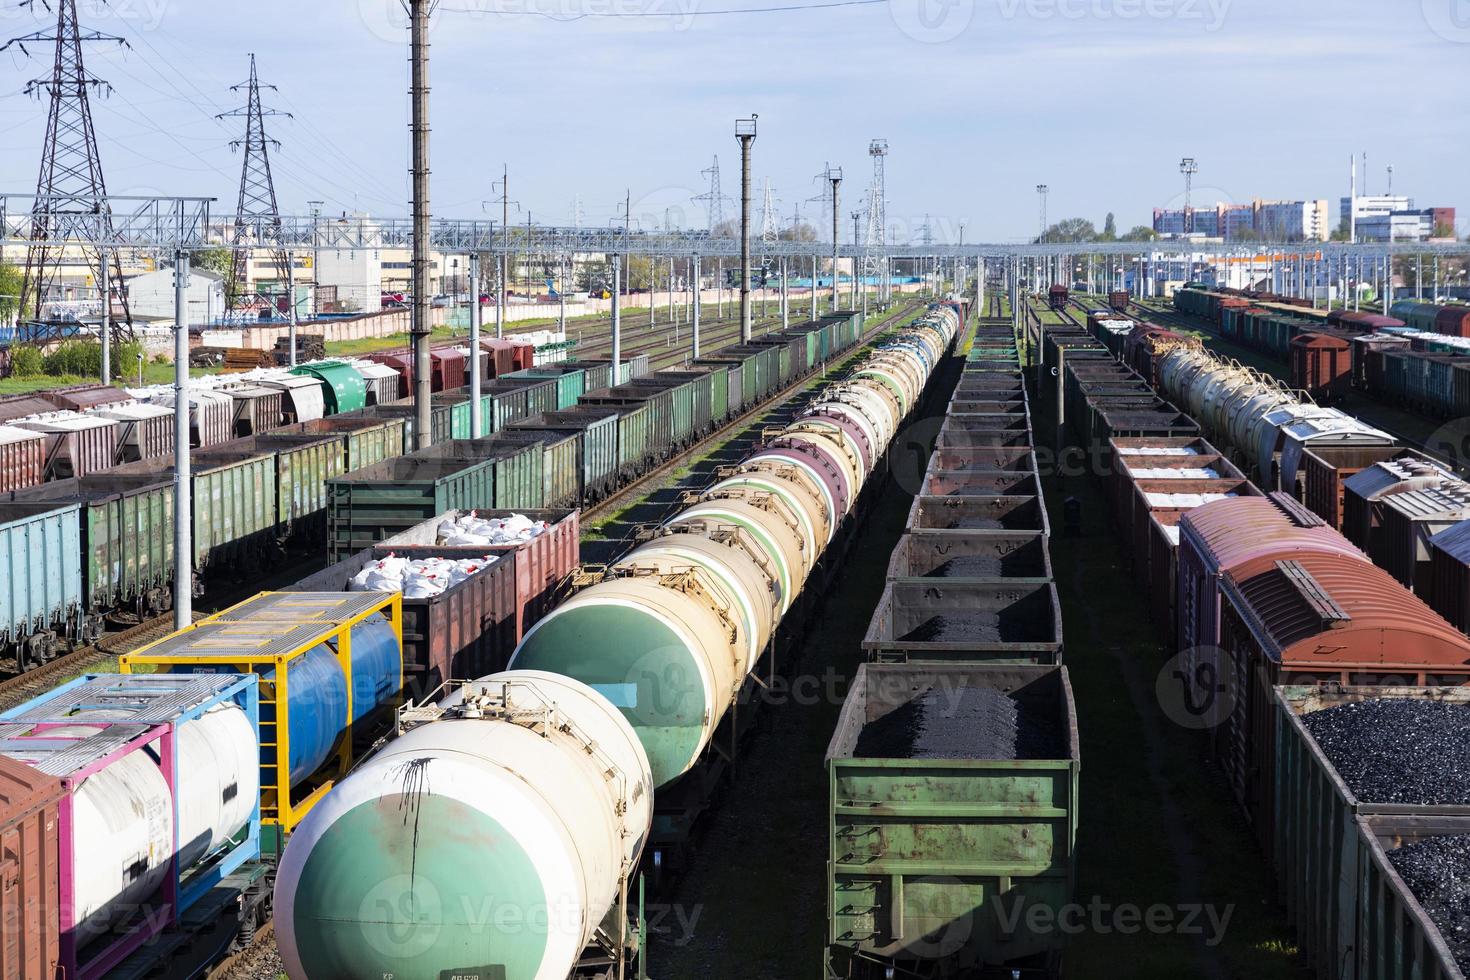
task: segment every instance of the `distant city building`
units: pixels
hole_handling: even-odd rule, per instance
[[[1412,197],[1393,195],[1365,196],[1361,195],[1355,198],[1342,197],[1339,201],[1339,225],[1348,224],[1350,213],[1356,221],[1361,222],[1366,218],[1386,216],[1396,211],[1402,212],[1411,211],[1414,207]]]
[[[1299,201],[1257,201],[1241,204],[1217,203],[1213,208],[1177,209],[1155,209],[1153,229],[1161,235],[1188,235],[1231,241],[1247,238],[1277,241],[1326,241],[1330,235],[1328,202],[1324,199]]]
[[[1453,229],[1455,224],[1455,208],[1431,208],[1419,210],[1396,210],[1384,214],[1359,217],[1356,227],[1357,240],[1361,242],[1424,242],[1436,237],[1436,229]]]

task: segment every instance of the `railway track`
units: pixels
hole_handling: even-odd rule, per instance
[[[173,629],[173,616],[171,612],[115,633],[105,635],[93,644],[78,649],[25,672],[0,681],[0,710],[7,710],[51,689],[67,679],[102,668],[115,670],[117,657],[168,635]],[[195,614],[196,621],[204,614]]]

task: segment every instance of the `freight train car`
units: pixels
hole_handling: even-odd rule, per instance
[[[1014,336],[1008,328],[978,329],[903,536],[893,556],[885,589],[862,643],[869,656],[850,689],[828,751],[827,977],[1057,975],[1061,954],[1060,937],[1043,931],[998,929],[995,911],[1017,902],[1058,911],[1073,898],[1080,761],[1070,686],[1062,660],[1061,617],[1048,554],[1049,529],[1035,465],[1032,428]],[[972,804],[985,808],[988,818],[978,824],[961,811]],[[1044,819],[1013,801],[1021,797],[1046,806]]]
[[[404,716],[412,728],[343,782],[302,822],[285,853],[276,887],[277,933],[287,971],[293,978],[409,972],[429,976],[473,962],[505,964],[507,977],[567,977],[585,953],[622,955],[626,938],[628,883],[655,826],[654,797],[700,764],[718,727],[741,692],[832,542],[847,532],[870,478],[919,391],[955,338],[959,316],[942,306],[868,355],[842,384],[830,389],[610,569],[604,579],[574,595],[529,630],[505,672],[484,677]],[[402,944],[385,947],[394,924],[365,916],[360,896],[371,882],[402,881],[409,872],[447,898],[447,927],[435,926],[404,960]],[[490,899],[565,910],[545,930],[474,930],[466,917]],[[410,797],[422,829],[451,822],[455,833],[415,832],[398,809]],[[495,845],[464,850],[456,842],[464,832]],[[415,771],[412,785],[402,783],[406,765]],[[365,835],[380,843],[363,851]]]
[[[1356,474],[1338,482],[1314,478],[1315,494],[1354,514],[1348,525],[1364,524],[1385,566],[1397,568],[1398,581],[1288,494],[1238,495],[1193,506],[1178,520],[1175,591],[1180,677],[1200,679],[1190,699],[1213,713],[1212,747],[1240,805],[1274,864],[1305,955],[1321,977],[1460,976],[1445,937],[1458,936],[1464,921],[1434,918],[1395,869],[1393,852],[1414,840],[1430,840],[1452,861],[1460,861],[1444,836],[1469,830],[1470,796],[1457,776],[1458,764],[1433,748],[1412,744],[1420,725],[1463,725],[1444,716],[1444,707],[1464,702],[1470,681],[1470,641],[1405,588],[1404,580],[1423,581],[1423,543],[1442,513],[1428,496],[1449,496],[1412,482],[1431,475],[1371,457],[1390,448],[1306,443],[1305,455],[1323,452],[1318,469],[1356,468]],[[1184,359],[1168,369],[1182,398],[1217,431],[1249,434],[1284,403],[1268,386],[1239,393],[1256,382],[1248,371]],[[1312,714],[1334,710],[1344,719],[1322,730],[1330,739],[1318,744]],[[1444,786],[1436,799],[1415,798],[1417,788]],[[1419,722],[1409,721],[1408,704],[1388,704],[1396,700],[1417,704]],[[1404,942],[1414,943],[1412,958],[1399,958]],[[1344,728],[1355,716],[1363,719],[1355,734]],[[1161,445],[1158,458],[1186,447]],[[1140,561],[1138,538],[1132,535],[1133,561]],[[1371,795],[1354,782],[1372,781]]]

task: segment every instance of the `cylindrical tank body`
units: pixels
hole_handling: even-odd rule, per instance
[[[920,324],[862,360],[847,380],[828,389],[812,405],[664,527],[684,533],[653,539],[613,567],[615,574],[573,596],[528,632],[511,659],[512,667],[554,672],[577,678],[609,698],[637,733],[647,752],[655,786],[662,786],[686,772],[697,761],[772,634],[897,433],[898,425],[920,400],[928,379],[953,340],[960,321],[952,308],[936,308]],[[774,615],[767,628],[741,604],[760,590],[751,585],[757,572],[767,581]],[[732,532],[752,562],[738,567],[724,560]],[[712,538],[721,547],[708,549],[690,543],[698,536]]]
[[[164,881],[173,849],[174,816],[171,795],[160,768],[147,752],[132,752],[85,779],[73,793],[73,907],[79,943],[88,942],[107,930],[117,919],[146,901]],[[51,730],[52,737],[85,737],[102,731],[96,727],[79,725]]]
[[[805,425],[829,432],[841,440],[848,449],[860,462],[864,481],[871,472],[878,459],[872,448],[872,437],[870,429],[866,424],[859,422],[860,414],[850,409],[846,412],[831,411],[829,406],[823,406],[820,410],[809,412],[804,418]]]
[[[766,452],[743,463],[737,473],[723,479],[706,490],[706,497],[744,496],[735,492],[749,489],[755,492],[772,494],[782,499],[790,513],[797,515],[803,538],[803,551],[819,554],[830,540],[834,530],[829,517],[836,505],[828,481],[814,469],[809,459],[793,460],[794,451],[778,452]],[[762,565],[773,578],[773,593],[779,586],[777,565],[768,560]],[[671,526],[684,522],[682,515],[672,521]],[[831,473],[830,480],[835,482],[837,474]]]
[[[221,705],[178,728],[178,805],[180,865],[187,868],[221,847],[249,821],[260,793],[258,737],[245,712],[237,707]]]
[[[635,575],[610,579],[572,596],[530,629],[511,658],[512,669],[544,671],[577,679],[600,693],[621,711],[644,745],[656,786],[662,786],[686,772],[698,758],[743,679],[736,669],[745,657],[727,597],[711,591],[704,580],[693,576]]]
[[[152,896],[165,880],[174,847],[175,801],[155,754],[142,751],[130,753],[82,781],[73,794],[74,831],[72,836],[74,908],[81,943],[91,940]],[[244,711],[234,705],[222,705],[176,727],[178,856],[180,866],[187,869],[226,843],[249,821],[259,794],[259,767],[257,735]],[[75,713],[78,725],[49,730],[52,737],[89,735],[102,730],[88,723],[125,720],[127,714],[94,709]]]
[[[784,497],[761,494],[740,487],[727,487],[717,490],[713,488],[704,492],[701,501],[679,515],[681,519],[700,520],[740,527],[749,533],[752,539],[771,559],[778,574],[780,608],[783,615],[793,603],[817,557],[805,548],[801,529],[803,521],[797,510]]]
[[[872,429],[875,454],[880,455],[893,437],[892,427],[895,417],[892,403],[873,391],[870,384],[855,384],[846,384],[819,403],[821,408],[845,412],[861,420]]]
[[[564,980],[618,898],[620,884],[635,866],[652,822],[650,767],[637,735],[604,696],[568,677],[532,671],[511,671],[482,678],[443,701],[446,717],[410,730],[335,787],[301,822],[282,856],[275,889],[276,935],[287,974],[294,980],[393,976],[397,980],[432,980],[499,967],[505,980]]]

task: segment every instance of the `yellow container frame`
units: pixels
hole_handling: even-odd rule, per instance
[[[119,658],[121,673],[134,673],[136,667],[208,666],[212,668],[261,675],[274,669],[274,681],[259,675],[261,774],[261,822],[289,834],[314,806],[354,764],[353,691],[351,629],[372,615],[383,615],[390,623],[401,654],[395,709],[402,696],[402,593],[262,593]],[[294,798],[290,782],[289,663],[327,641],[334,641],[336,657],[346,679],[346,723],[333,758],[297,788],[305,794]],[[189,649],[191,640],[211,652],[175,653],[160,649],[167,647]],[[274,762],[263,761],[267,750],[274,750]],[[267,707],[271,709],[272,722],[266,722]],[[249,653],[251,647],[268,652]],[[339,612],[334,606],[350,607]]]

